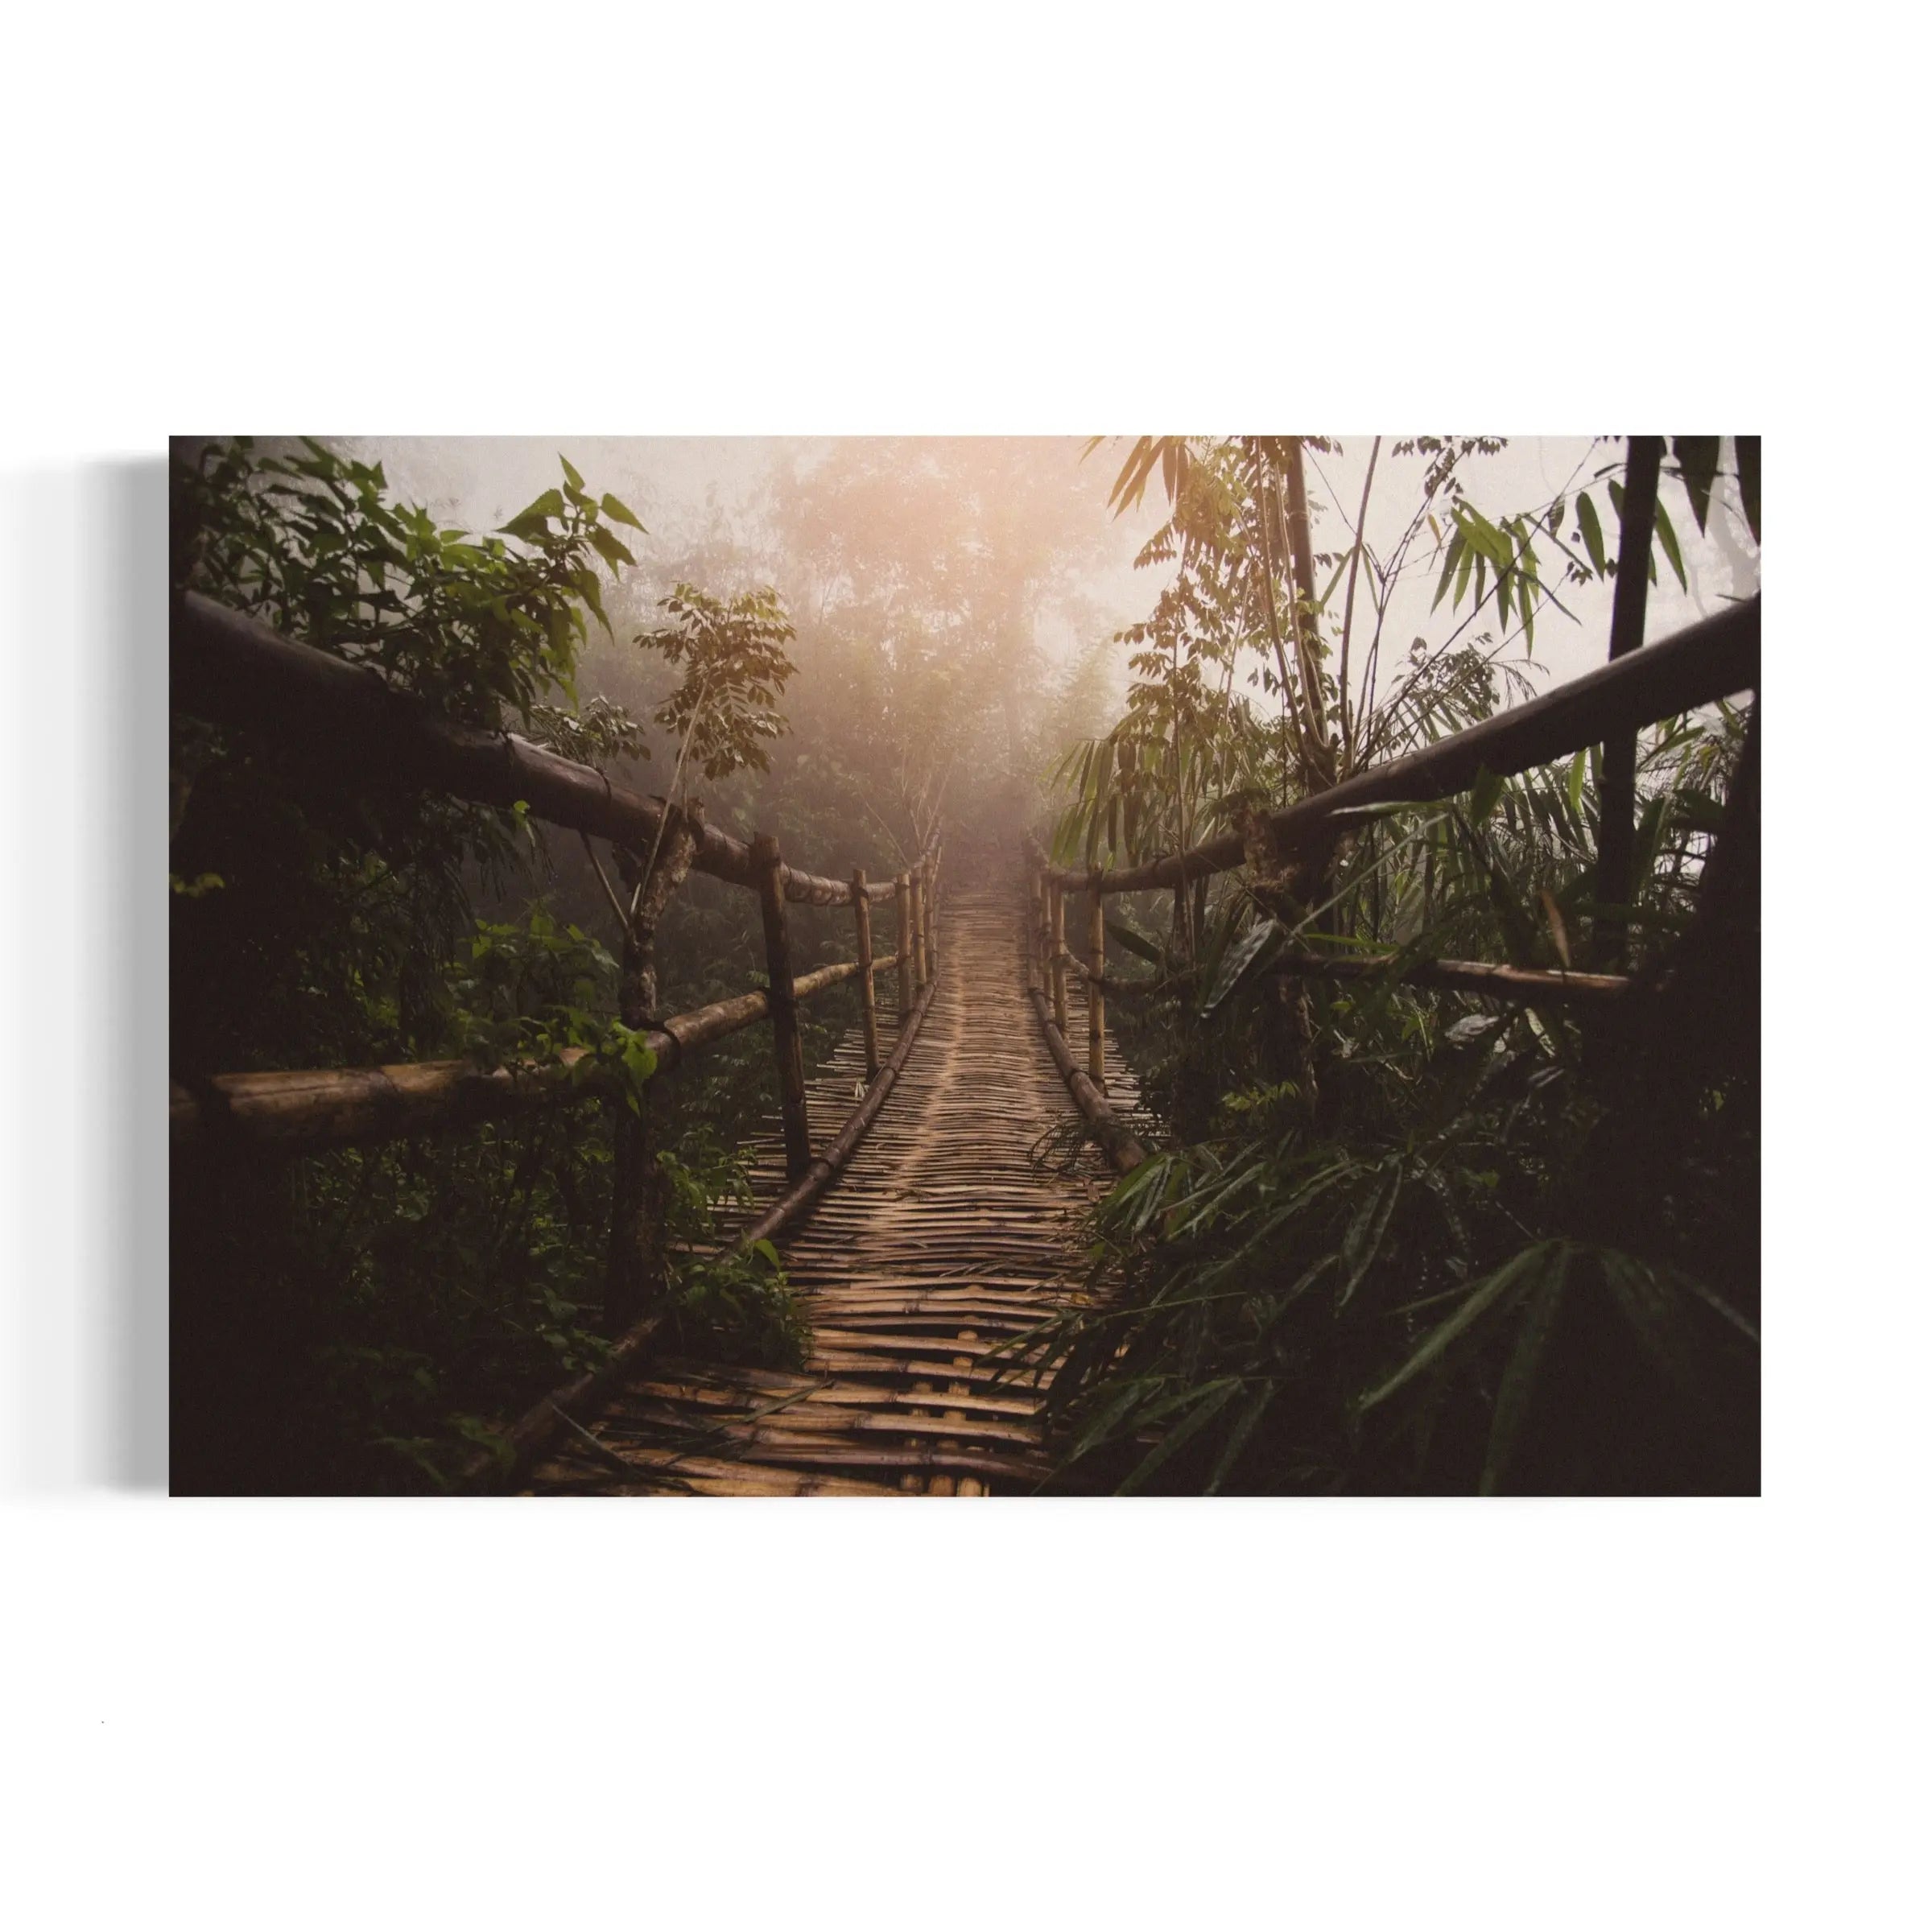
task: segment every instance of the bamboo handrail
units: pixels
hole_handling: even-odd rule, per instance
[[[177,1150],[217,1134],[295,1155],[376,1141],[525,1113],[608,1094],[613,1082],[604,1071],[579,1080],[572,1071],[591,1050],[567,1047],[554,1063],[485,1071],[469,1059],[445,1059],[354,1068],[325,1068],[221,1075],[189,1085],[170,1083],[170,1140]],[[768,1017],[769,992],[758,989],[668,1018],[645,1031],[662,1072],[677,1066],[685,1056]],[[794,981],[795,999],[804,1001],[859,975],[857,960],[821,967]],[[873,963],[874,977],[894,964],[889,959]]]
[[[422,700],[394,689],[377,671],[287,638],[258,619],[192,591],[176,601],[171,637],[171,698],[177,708],[216,723],[274,730],[345,766],[502,808],[521,803],[547,822],[646,850],[657,844],[666,803],[615,783],[597,770],[543,749],[514,733],[493,731],[444,719]],[[708,825],[700,833],[692,869],[742,888],[757,887],[749,846]],[[789,902],[829,906],[849,903],[850,884],[786,866],[781,869],[784,897]],[[867,887],[868,898],[881,902],[892,895],[889,882]]]
[[[1399,954],[1385,952],[1344,957],[1291,954],[1265,967],[1263,975],[1371,980],[1387,978],[1394,983],[1435,987],[1525,1002],[1543,1000],[1603,1001],[1620,997],[1633,983],[1629,976],[1557,969],[1534,969],[1484,962],[1446,959],[1418,960],[1397,972],[1390,971]],[[1143,996],[1173,986],[1177,981],[1150,977],[1136,979],[1105,972],[1097,982],[1109,997]],[[1090,966],[1063,946],[1057,964],[1069,967],[1091,983],[1096,983]]]
[[[1604,1001],[1621,997],[1633,984],[1628,976],[1561,970],[1539,970],[1484,962],[1443,959],[1417,961],[1397,972],[1389,970],[1397,955],[1385,954],[1344,959],[1296,954],[1278,960],[1265,968],[1264,976],[1309,976],[1342,980],[1386,980],[1529,1003],[1543,1001]]]
[[[1757,687],[1760,671],[1761,595],[1604,665],[1533,702],[1511,708],[1406,758],[1368,767],[1348,780],[1267,816],[1263,822],[1282,857],[1336,835],[1338,818],[1356,808],[1391,803],[1422,803],[1465,790],[1486,770],[1496,777],[1509,777],[1631,730]],[[1245,840],[1238,831],[1120,871],[1046,866],[1046,879],[1065,889],[1110,894],[1164,888],[1235,869],[1246,862]]]

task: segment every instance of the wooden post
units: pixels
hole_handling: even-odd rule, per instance
[[[1055,1023],[1064,1039],[1067,1026],[1063,890],[1057,883],[1049,886],[1049,940],[1052,1003]]]
[[[910,880],[908,873],[897,874],[894,881],[897,933],[897,955],[898,1025],[902,1029],[907,1023],[912,1005],[911,980]]]
[[[928,861],[924,906],[924,942],[929,977],[936,977],[939,968],[937,950],[937,917],[939,860],[936,850]]]
[[[914,986],[922,992],[928,982],[928,968],[924,940],[924,861],[911,872],[910,936],[913,952]]]
[[[801,1179],[810,1163],[811,1152],[806,1091],[778,845],[774,836],[761,832],[752,843],[751,855],[762,916],[774,1051],[778,1066],[788,1179]]]
[[[1046,867],[1042,865],[1037,873],[1034,886],[1034,949],[1040,967],[1039,984],[1043,993],[1051,989],[1051,904],[1054,889],[1047,879]]]
[[[1105,939],[1103,895],[1097,889],[1089,888],[1088,949],[1092,976],[1088,985],[1088,1073],[1096,1087],[1104,1094],[1104,997],[1101,981],[1105,964]]]
[[[1664,444],[1662,437],[1631,436],[1629,440],[1608,656],[1613,661],[1637,649],[1642,643],[1653,533]],[[1603,748],[1596,897],[1603,904],[1627,905],[1632,896],[1634,841],[1636,733],[1608,739]],[[1593,962],[1600,972],[1620,971],[1624,953],[1626,923],[1611,914],[1594,920],[1591,936]]]
[[[876,1009],[873,974],[873,954],[869,904],[866,891],[866,873],[862,867],[853,869],[852,889],[857,935],[857,951],[861,1000],[867,1081],[877,1078],[880,1067]]]

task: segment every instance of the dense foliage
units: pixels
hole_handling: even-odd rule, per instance
[[[226,1156],[182,1162],[174,1215],[177,1486],[373,1489],[448,1481],[500,1417],[607,1349],[598,1319],[610,1205],[611,1126],[602,1108],[582,1107],[440,1138],[357,1148],[288,1164]],[[650,1055],[616,1016],[613,947],[595,936],[595,902],[568,917],[545,840],[520,811],[502,812],[399,786],[373,769],[346,789],[301,753],[177,716],[173,728],[171,1056],[177,1080],[246,1069],[472,1056],[480,1066],[535,1062],[584,1046],[640,1084],[654,1074]],[[474,538],[390,499],[382,471],[312,442],[284,456],[219,444],[176,465],[175,580],[262,616],[288,636],[363,664],[469,724],[518,727],[592,763],[650,755],[639,722],[606,698],[576,705],[574,681],[592,623],[613,638],[605,592],[636,559],[612,526],[638,522],[615,496],[592,497],[574,468],[497,534]],[[713,1259],[717,1208],[745,1195],[741,1124],[769,1100],[765,1063],[741,1046],[712,1055],[662,1162],[677,1275],[671,1333],[682,1344],[771,1362],[798,1360],[804,1328],[770,1249],[741,1262]],[[788,675],[784,615],[769,590],[720,600],[679,584],[636,642],[681,674],[654,720],[709,775],[762,766]],[[836,1013],[807,1029],[815,1052],[839,1030]]]
[[[1055,720],[1033,633],[1084,557],[1111,547],[1097,480],[1066,452],[1011,442],[848,442],[777,473],[754,514],[653,535],[617,496],[593,491],[567,459],[556,485],[487,535],[397,499],[375,452],[307,441],[184,446],[174,470],[174,581],[260,615],[290,637],[363,664],[469,724],[514,728],[642,789],[659,791],[739,836],[771,830],[795,861],[887,877],[921,849],[963,768],[1009,844]],[[177,715],[172,728],[171,1070],[187,1085],[217,1072],[469,1056],[485,1066],[588,1046],[633,1083],[668,1086],[654,1160],[672,1262],[670,1348],[775,1364],[799,1359],[805,1326],[770,1250],[729,1264],[713,1255],[722,1216],[745,1197],[746,1141],[777,1102],[767,1040],[757,1030],[725,1039],[674,1074],[660,1071],[618,1013],[627,898],[617,857],[527,819],[406,789],[373,766],[341,784],[341,745],[290,748]],[[371,1490],[445,1484],[509,1415],[607,1350],[605,1294],[617,1137],[611,1110],[585,1104],[538,1118],[283,1162],[225,1158],[178,1162],[173,1213],[175,1484],[186,1488]],[[761,983],[764,956],[753,898],[695,874],[679,888],[654,936],[657,1011],[682,1011]],[[795,907],[791,939],[799,971],[850,951],[849,919]],[[843,987],[801,1013],[809,1069],[855,1019],[856,997]]]
[[[1317,859],[1203,881],[1150,921],[1148,901],[1109,901],[1112,941],[1153,968],[1110,1009],[1165,1146],[1112,1193],[1096,1220],[1095,1282],[1105,1306],[1055,1323],[1050,1339],[1070,1352],[1051,1394],[1071,1481],[1195,1491],[1720,1490],[1755,1488],[1757,1463],[1757,1096],[1755,774],[1748,718],[1728,705],[1641,734],[1636,860],[1627,900],[1600,897],[1596,753],[1422,807],[1379,808]],[[1317,793],[1349,772],[1487,717],[1527,667],[1504,657],[1558,597],[1539,572],[1537,546],[1552,546],[1575,580],[1615,572],[1589,492],[1492,518],[1475,507],[1462,477],[1494,444],[1427,439],[1422,500],[1391,555],[1361,540],[1325,556],[1284,515],[1303,453],[1292,439],[1142,440],[1116,486],[1128,498],[1162,471],[1174,513],[1148,551],[1181,563],[1148,621],[1125,634],[1134,679],[1119,723],[1067,758],[1053,847],[1062,862],[1132,861],[1251,820],[1255,806]],[[1629,952],[1638,989],[1616,1007],[1503,1003],[1405,985],[1408,968],[1439,957],[1581,968],[1585,938]],[[1422,531],[1443,555],[1436,604],[1470,612],[1381,688],[1377,664],[1391,588]],[[1674,467],[1701,529],[1719,471],[1716,439],[1678,439]],[[1309,951],[1380,960],[1372,976],[1337,980],[1270,970]],[[1740,439],[1730,473],[1756,541],[1756,445]],[[1732,890],[1714,893],[1713,834],[1731,845]],[[1656,545],[1681,576],[1676,532],[1660,506]],[[1621,481],[1604,467],[1611,517],[1621,511]]]

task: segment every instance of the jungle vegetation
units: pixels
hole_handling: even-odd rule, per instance
[[[1274,1492],[1752,1489],[1757,1484],[1758,1274],[1754,741],[1748,710],[1720,706],[1642,734],[1629,898],[1598,895],[1603,772],[1594,753],[1431,805],[1369,813],[1318,865],[1108,902],[1110,945],[1142,978],[1109,1012],[1138,1080],[1152,1159],[1112,1191],[1090,1231],[1103,1310],[1057,1323],[1053,1414],[1067,1488]],[[1077,463],[1055,444],[848,443],[774,473],[755,532],[724,519],[669,542],[561,456],[555,484],[496,531],[460,529],[393,492],[381,464],[321,440],[183,445],[174,464],[173,577],[383,675],[465,722],[517,729],[799,856],[898,870],[934,826],[1009,852],[1030,827],[1064,863],[1127,864],[1244,824],[1537,690],[1538,628],[1567,622],[1566,591],[1615,573],[1624,445],[1600,439],[1585,473],[1545,502],[1496,503],[1481,481],[1496,439],[1422,437],[1375,452],[1422,459],[1421,486],[1397,543],[1365,537],[1376,454],[1356,514],[1310,510],[1305,471],[1334,447],[1318,438],[1148,438]],[[659,1152],[673,1261],[671,1344],[725,1360],[796,1364],[808,1331],[773,1251],[725,1265],[712,1256],[721,1207],[744,1194],[745,1136],[776,1096],[755,1030],[664,1075],[619,1017],[613,885],[586,844],[506,812],[371,782],[345,798],[287,749],[177,716],[171,724],[171,1055],[175,1075],[468,1055],[485,1067],[587,1046],[631,1082],[675,1081],[675,1135]],[[172,1220],[176,1488],[303,1492],[446,1488],[501,1419],[608,1349],[603,1303],[617,1108],[593,1108],[287,1162],[180,1166]],[[658,933],[658,1008],[674,1012],[759,982],[756,904],[694,875]],[[1674,438],[1649,571],[1684,574],[1673,510],[1756,562],[1759,519],[1755,439]],[[1660,982],[1642,1022],[1413,988],[1401,972],[1433,957],[1607,967]],[[1119,545],[1112,513],[1166,502],[1139,561],[1162,580],[1144,619],[1108,637],[1082,601],[1083,574]],[[1386,960],[1375,979],[1324,982],[1274,970],[1308,949]],[[1425,568],[1436,584],[1429,638],[1389,635],[1399,583]],[[803,1011],[808,1055],[828,1053],[855,1014],[848,989]],[[840,952],[836,920],[801,909],[793,938],[800,971]],[[1086,646],[1057,674],[1038,643],[1050,609]]]
[[[1111,1195],[1096,1225],[1094,1279],[1108,1305],[1056,1325],[1068,1361],[1051,1389],[1069,1480],[1082,1486],[1268,1492],[1755,1490],[1758,1470],[1759,1156],[1756,758],[1752,713],[1725,704],[1640,734],[1628,890],[1605,898],[1602,877],[1604,777],[1600,750],[1428,805],[1367,811],[1331,850],[1270,880],[1252,868],[1156,897],[1108,899],[1110,945],[1141,963],[1134,996],[1112,1002],[1159,1146]],[[1311,540],[1302,466],[1329,448],[1315,439],[1141,439],[1117,474],[1114,502],[1131,502],[1158,477],[1170,512],[1142,559],[1179,561],[1146,621],[1123,634],[1133,682],[1112,729],[1071,749],[1058,770],[1051,855],[1060,864],[1125,865],[1190,844],[1480,720],[1531,687],[1535,637],[1576,587],[1613,576],[1624,495],[1622,443],[1604,440],[1585,473],[1542,502],[1481,506],[1485,439],[1423,438],[1391,449],[1428,460],[1400,539],[1378,551],[1363,535],[1379,439],[1354,518],[1323,551]],[[1673,439],[1647,571],[1685,574],[1671,505],[1756,551],[1760,518],[1756,439]],[[1440,958],[1629,972],[1647,997],[1598,1013],[1561,1003],[1505,1004],[1405,985],[1408,968]],[[1384,625],[1397,579],[1419,559],[1434,578],[1434,636],[1394,649]],[[1373,976],[1331,980],[1269,972],[1290,949],[1385,961]]]
[[[1035,620],[1109,542],[1101,481],[1025,442],[840,444],[809,470],[790,464],[772,480],[755,532],[726,518],[654,540],[631,508],[559,456],[555,483],[494,532],[455,528],[392,491],[382,465],[344,446],[306,440],[180,445],[172,467],[172,582],[259,616],[290,638],[367,666],[463,722],[519,731],[744,835],[768,829],[799,862],[863,863],[876,878],[902,869],[961,790],[999,819],[1009,844],[1061,716],[1022,701],[1043,683]],[[668,1347],[770,1366],[797,1362],[807,1331],[771,1248],[728,1265],[713,1257],[720,1212],[745,1195],[745,1141],[777,1100],[770,1055],[754,1030],[663,1076],[620,1016],[613,881],[587,844],[526,817],[386,784],[378,771],[345,795],[287,748],[177,715],[171,722],[171,1061],[173,1076],[467,1056],[486,1067],[588,1047],[634,1083],[668,1080],[675,1137],[658,1153],[674,1273]],[[173,1480],[177,1489],[362,1492],[448,1487],[504,1418],[601,1357],[615,1109],[586,1105],[544,1117],[299,1158],[176,1162],[171,1220]],[[763,983],[756,902],[696,874],[679,891],[657,935],[658,1010],[679,1012]],[[845,986],[801,1011],[809,1068],[857,1018]],[[791,937],[798,971],[843,955],[838,915],[796,908]]]

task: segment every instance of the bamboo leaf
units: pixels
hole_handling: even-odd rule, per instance
[[[1181,1423],[1165,1433],[1161,1440],[1119,1487],[1117,1494],[1131,1494],[1229,1404],[1243,1386],[1237,1378],[1209,1384],[1195,1393],[1195,1405]]]
[[[1663,504],[1660,501],[1655,507],[1655,522],[1657,534],[1681,588],[1687,590],[1687,580],[1677,536]]]
[[[1386,1178],[1370,1195],[1352,1220],[1344,1236],[1341,1251],[1342,1262],[1349,1270],[1337,1298],[1336,1308],[1345,1307],[1380,1249],[1401,1191],[1404,1172],[1399,1159],[1391,1162]]]
[[[1703,437],[1678,437],[1672,439],[1672,448],[1700,534],[1706,530],[1711,493],[1719,468],[1720,438],[1715,436]]]
[[[1538,1372],[1560,1311],[1568,1261],[1567,1245],[1557,1243],[1549,1257],[1536,1288],[1532,1291],[1517,1340],[1499,1385],[1479,1493],[1494,1495],[1504,1479],[1530,1406]]]
[[[1274,1397],[1279,1384],[1269,1380],[1263,1383],[1237,1418],[1222,1448],[1203,1493],[1217,1494],[1221,1483],[1230,1472],[1251,1434]]]
[[[1578,497],[1577,509],[1582,537],[1593,568],[1600,576],[1608,574],[1608,568],[1601,527],[1595,506],[1587,493]]]
[[[1754,541],[1761,544],[1760,493],[1761,485],[1761,437],[1740,436],[1733,439],[1738,464],[1740,489],[1746,519]]]
[[[1278,920],[1257,921],[1227,953],[1209,993],[1199,1009],[1199,1017],[1203,1022],[1211,1018],[1218,1007],[1265,963],[1275,957],[1286,941],[1286,931]]]
[[[1526,1249],[1476,1285],[1455,1312],[1428,1335],[1393,1376],[1360,1400],[1358,1408],[1364,1412],[1386,1400],[1439,1357],[1492,1307],[1522,1287],[1525,1279],[1542,1265],[1550,1244],[1542,1243]]]

